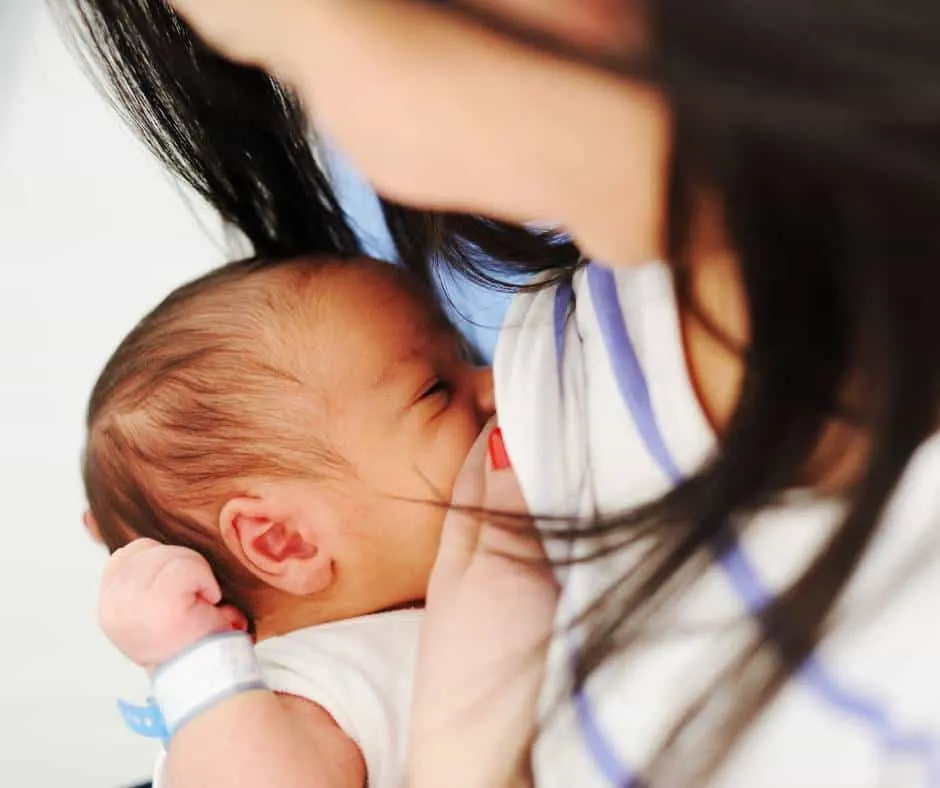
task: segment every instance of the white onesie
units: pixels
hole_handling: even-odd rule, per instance
[[[268,686],[272,691],[305,698],[321,706],[359,747],[366,765],[369,788],[399,788],[404,770],[420,624],[424,611],[410,609],[370,615],[306,628],[263,641],[255,647]],[[161,752],[155,771],[154,788],[170,788],[162,772],[165,754]]]

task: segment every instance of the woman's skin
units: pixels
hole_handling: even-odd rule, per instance
[[[523,26],[547,32],[571,44],[586,48],[614,52],[622,49],[631,39],[630,32],[639,28],[629,17],[628,5],[620,0],[465,0],[463,5],[476,8],[516,22]],[[633,36],[635,43],[639,37]]]

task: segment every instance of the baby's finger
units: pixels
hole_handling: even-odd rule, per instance
[[[159,552],[153,549],[162,546],[157,542],[150,539],[141,538],[133,541],[115,551],[111,556],[106,565],[102,575],[101,586],[102,591],[116,583],[121,583],[128,574],[139,582],[145,566],[153,563],[155,554]]]
[[[167,566],[192,553],[184,548],[166,545],[149,539],[139,539],[116,551],[112,557],[112,562],[116,567],[116,574],[121,582],[125,582],[132,586],[145,588],[150,587]]]
[[[186,562],[189,574],[185,575],[189,580],[192,589],[197,596],[212,605],[217,605],[222,599],[222,590],[207,560],[200,555],[193,553]]]
[[[220,587],[207,561],[199,554],[181,547],[154,577],[151,586],[152,593],[179,596],[190,596],[199,597],[212,605],[218,604],[222,596]]]
[[[196,576],[202,580],[201,584],[196,591],[197,595],[212,605],[216,605],[223,599],[223,594],[220,586],[210,568],[207,573]]]
[[[231,606],[218,607],[202,603],[193,606],[186,616],[178,621],[177,627],[170,637],[169,642],[173,644],[169,654],[161,654],[156,661],[161,662],[209,636],[229,632],[247,630],[247,618]]]
[[[223,618],[227,621],[229,628],[235,631],[248,631],[249,627],[249,623],[247,617],[237,608],[231,605],[223,605],[216,608],[223,614]]]
[[[115,551],[112,557],[128,557],[148,551],[161,546],[161,544],[155,540],[148,538],[137,538]]]

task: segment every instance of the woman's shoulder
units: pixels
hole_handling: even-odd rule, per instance
[[[940,599],[940,431],[925,441],[913,456],[884,512],[881,523],[846,593],[846,633],[850,635],[854,629],[872,640],[906,640],[917,643],[916,652],[932,651],[934,668],[940,661],[940,637],[933,637],[936,599]],[[934,681],[938,689],[937,696],[938,721],[940,721],[940,682]],[[913,652],[897,655],[903,660],[916,658]]]
[[[566,279],[545,275],[552,285],[520,293],[509,310],[499,339],[494,366],[497,409],[508,449],[528,504],[535,511],[564,515],[621,510],[662,494],[674,480],[656,461],[667,450],[671,465],[687,469],[698,464],[714,441],[699,408],[686,371],[670,270],[663,263],[652,263],[614,270],[593,264],[583,266]],[[651,433],[655,433],[656,445],[648,445]]]
[[[809,748],[813,741],[827,742],[828,755],[818,752],[819,768],[834,775],[857,771],[857,785],[888,784],[902,786],[933,785],[940,767],[940,682],[935,677],[940,658],[940,640],[936,626],[936,604],[940,591],[940,433],[929,437],[912,457],[875,534],[835,610],[825,637],[770,710],[756,740],[764,744],[741,757],[743,771],[758,774],[760,761],[801,741]],[[845,516],[845,506],[833,502],[796,500],[761,514],[742,543],[742,554],[753,563],[752,583],[762,581],[779,592],[802,570],[832,533],[831,528]],[[735,583],[734,571],[729,573],[729,582]]]
[[[934,616],[932,608],[921,595],[928,589],[932,589],[928,595],[940,600],[940,431],[926,440],[912,457],[882,517],[882,521],[858,569],[847,594],[847,604],[866,610],[870,618],[891,618],[903,610],[905,619],[918,620],[924,627]],[[934,638],[931,643],[940,659],[940,638]]]
[[[723,771],[717,784],[731,788],[754,785],[770,788],[804,784],[917,787],[938,784],[940,761],[940,681],[935,677],[940,654],[935,611],[940,589],[940,437],[927,439],[910,463],[873,540],[836,611],[829,631],[813,654],[785,686]],[[614,771],[645,763],[656,749],[656,735],[676,719],[725,662],[723,647],[752,631],[753,620],[744,614],[755,600],[783,590],[799,574],[845,512],[841,503],[804,497],[787,500],[758,514],[740,536],[732,560],[715,564],[675,613],[677,630],[671,637],[649,641],[644,649],[619,656],[597,673],[574,704],[550,726],[539,749],[540,783],[548,788],[573,784],[576,775],[608,763],[620,764]],[[598,589],[609,588],[613,575],[604,576],[597,564],[576,566],[562,602],[579,611]],[[570,661],[569,644],[561,638],[555,650],[550,691],[563,685]],[[741,622],[717,630],[715,622]],[[584,785],[617,784],[583,781]]]
[[[936,625],[936,608],[940,587],[940,433],[926,440],[912,458],[884,514],[881,524],[847,588],[833,620],[831,630],[800,677],[794,694],[810,697],[818,709],[817,718],[829,724],[847,740],[851,737],[868,739],[867,751],[879,764],[884,784],[903,786],[935,785],[940,777],[940,686],[936,673],[940,660],[940,638]]]

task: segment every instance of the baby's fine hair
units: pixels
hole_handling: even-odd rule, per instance
[[[175,290],[134,328],[114,352],[94,386],[87,412],[87,438],[83,460],[83,479],[89,507],[106,545],[112,552],[140,536],[195,549],[208,560],[227,600],[249,614],[260,583],[233,558],[215,532],[224,501],[244,493],[247,480],[317,477],[342,470],[342,459],[318,439],[317,402],[323,391],[313,383],[305,365],[304,327],[315,317],[318,300],[316,284],[326,268],[358,264],[332,259],[267,262],[248,260],[231,263]]]

